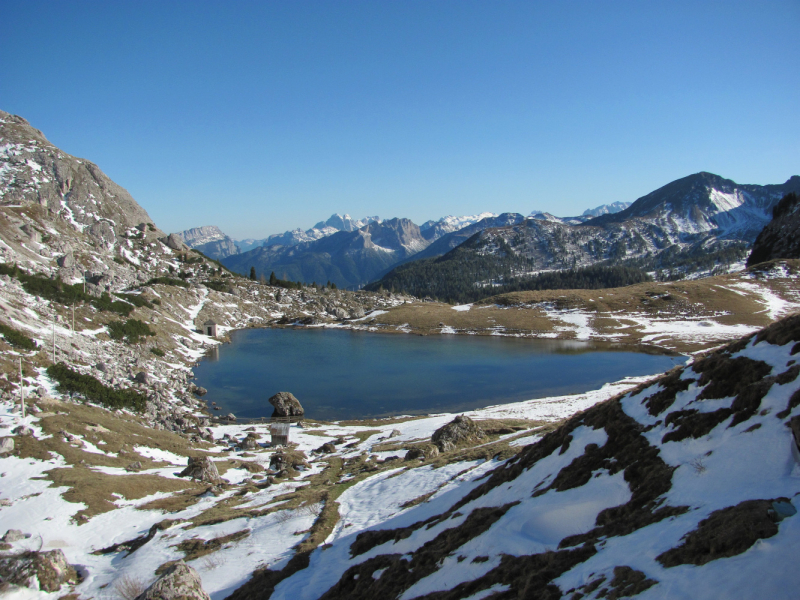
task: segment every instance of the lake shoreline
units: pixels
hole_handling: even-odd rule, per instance
[[[263,405],[268,397],[279,391],[290,391],[298,397],[311,418],[325,421],[385,419],[404,414],[415,416],[466,411],[528,400],[581,393],[630,376],[656,376],[685,360],[685,356],[659,348],[634,347],[597,340],[569,340],[491,336],[444,335],[436,336],[357,335],[365,333],[395,333],[342,327],[283,326],[248,328],[229,331],[228,339],[239,344],[218,345],[193,367],[197,384],[209,391],[205,399],[209,415],[234,413],[239,419],[259,419],[272,413],[271,407]]]

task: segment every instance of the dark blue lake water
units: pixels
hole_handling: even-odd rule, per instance
[[[462,411],[516,401],[587,391],[628,376],[658,374],[686,360],[682,357],[609,350],[584,342],[455,335],[422,336],[315,329],[250,329],[232,332],[232,343],[220,346],[217,355],[205,359],[194,369],[198,384],[209,390],[205,399],[222,407],[222,415],[232,411],[239,418],[270,416],[273,410],[267,399],[279,391],[291,391],[301,402],[310,418],[325,420],[353,419],[404,414],[419,414]]]

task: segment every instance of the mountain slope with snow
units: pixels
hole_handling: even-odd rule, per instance
[[[589,598],[635,596],[641,598],[794,598],[800,575],[793,562],[800,551],[800,516],[795,515],[800,496],[800,367],[792,356],[800,336],[800,316],[794,316],[635,390],[582,412],[508,461],[495,463],[490,471],[466,465],[463,479],[397,516],[376,522],[359,513],[335,529],[326,542],[281,579],[278,573],[263,571],[230,597],[234,600],[261,598],[298,600],[378,597],[455,599],[478,598]],[[340,496],[340,505],[353,508],[371,497],[373,511],[409,483],[399,472],[395,482],[385,478],[381,487],[363,481]]]

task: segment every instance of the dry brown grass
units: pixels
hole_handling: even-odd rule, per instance
[[[143,578],[133,576],[125,573],[115,581],[113,588],[117,596],[123,600],[135,600],[148,586],[148,585]]]
[[[636,313],[667,318],[711,319],[725,325],[744,324],[761,328],[771,322],[758,294],[740,289],[731,289],[731,285],[742,281],[742,275],[730,274],[697,280],[664,283],[652,282],[620,288],[593,290],[553,290],[509,293],[483,300],[468,311],[454,311],[450,305],[439,303],[418,303],[399,306],[376,318],[373,324],[391,329],[408,323],[413,333],[424,335],[438,333],[443,324],[456,329],[489,335],[495,327],[502,327],[506,333],[520,333],[534,337],[541,332],[552,332],[554,325],[563,325],[559,320],[548,317],[539,305],[547,304],[560,309],[579,309],[596,315],[593,325],[600,334],[625,334],[615,341],[621,345],[641,345],[644,331],[632,321],[625,318],[625,313]],[[775,280],[764,283],[771,291],[785,298],[796,297],[800,287],[798,280]],[[710,340],[706,342],[691,342],[672,340],[663,345],[678,352],[690,352],[716,346],[723,340]],[[800,272],[800,260],[784,261],[792,272]],[[557,336],[562,339],[574,339],[573,331],[561,331]]]
[[[145,469],[167,465],[141,456],[132,449],[136,446],[156,447],[184,456],[197,454],[183,437],[167,432],[148,429],[136,417],[115,414],[109,411],[85,405],[68,402],[43,404],[48,413],[40,419],[40,423],[45,433],[52,436],[44,439],[29,437],[18,438],[19,456],[50,460],[52,454],[63,456],[68,467],[52,469],[44,475],[56,486],[65,486],[69,489],[62,494],[66,501],[86,503],[87,508],[74,515],[78,522],[115,508],[113,494],[119,494],[129,500],[136,500],[158,492],[172,492],[200,490],[205,487],[191,481],[170,479],[150,474],[110,475],[95,471],[91,467],[109,467],[124,468],[132,462],[140,461]],[[65,431],[74,436],[83,438],[105,451],[107,455],[84,451],[77,439],[71,443],[66,441],[59,431]],[[179,495],[174,503],[186,504],[187,496]],[[161,499],[161,503],[166,505],[170,499]],[[177,472],[181,467],[175,466]]]

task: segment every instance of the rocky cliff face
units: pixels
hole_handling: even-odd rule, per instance
[[[234,240],[225,234],[217,226],[204,226],[202,227],[189,229],[184,231],[179,234],[189,247],[198,250],[207,256],[216,260],[235,254],[238,254],[240,250]]]
[[[773,219],[761,232],[754,243],[752,251],[747,261],[748,266],[779,258],[800,258],[800,196],[794,192],[786,195],[773,210]]]
[[[93,163],[71,156],[52,145],[39,130],[35,129],[23,118],[0,111],[0,200],[0,206],[37,205],[50,217],[68,222],[77,231],[86,235],[105,248],[112,248],[121,242],[127,230],[141,224],[152,226],[152,220],[144,209],[121,187],[112,181]]]

